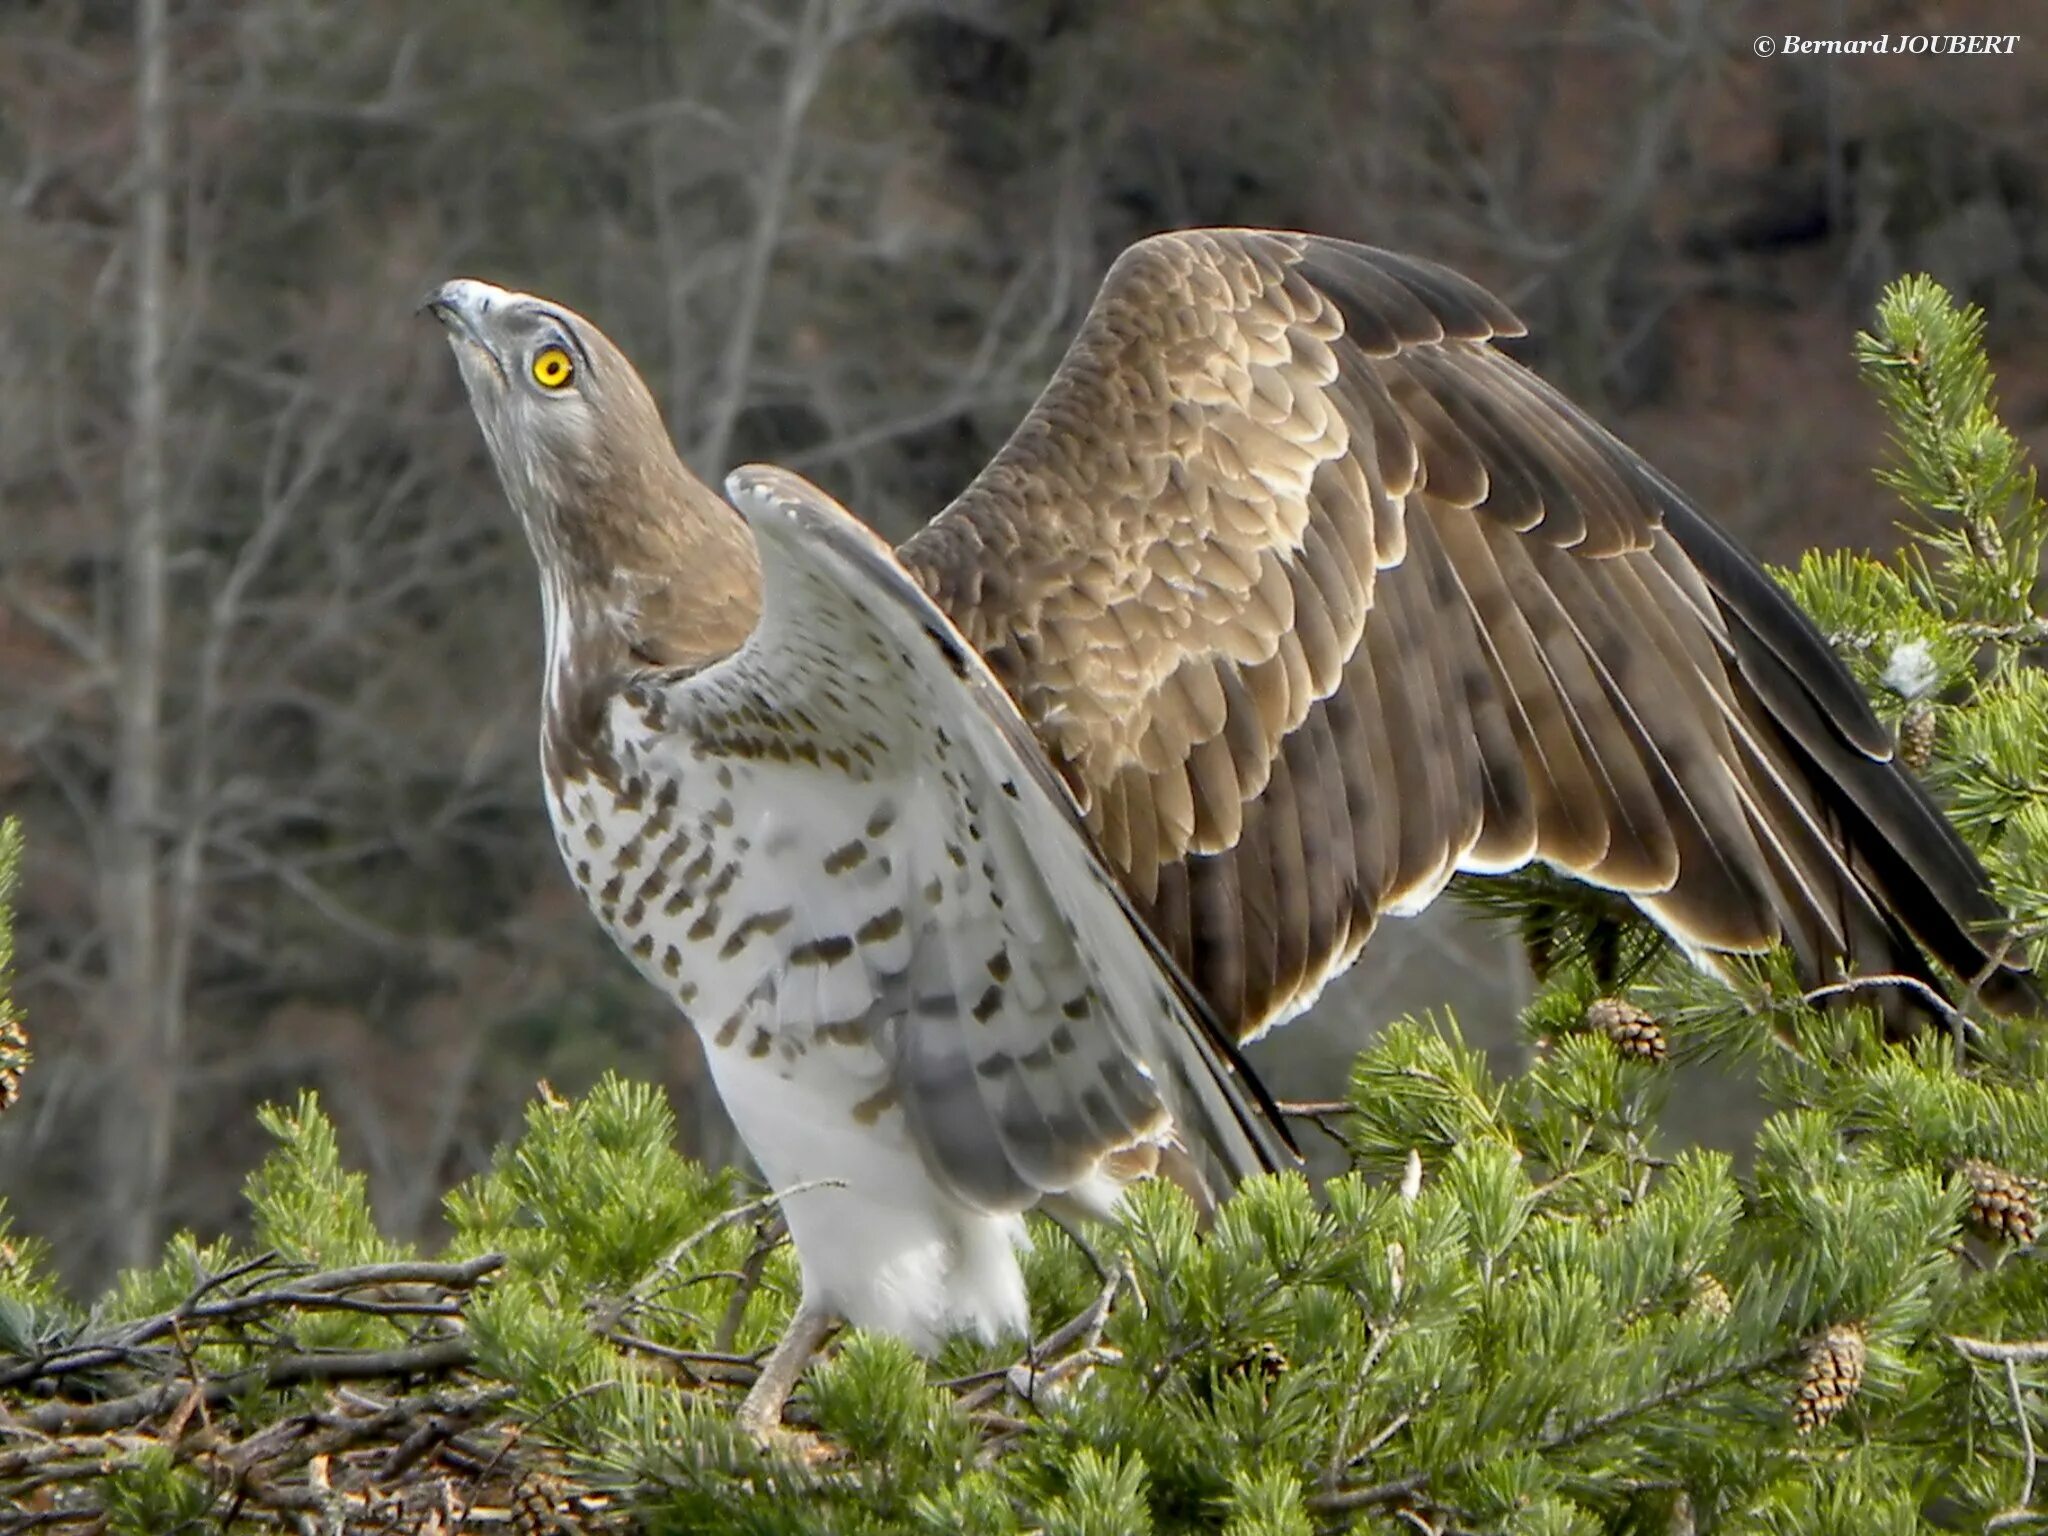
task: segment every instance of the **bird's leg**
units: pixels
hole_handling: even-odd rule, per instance
[[[833,1313],[802,1302],[790,1324],[762,1366],[759,1375],[743,1401],[738,1414],[739,1425],[757,1441],[767,1443],[782,1433],[782,1411],[805,1369],[842,1320]]]

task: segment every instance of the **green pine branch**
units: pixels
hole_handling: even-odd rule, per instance
[[[1917,564],[1911,569],[1924,595],[1970,634],[2011,643],[2039,644],[2048,639],[2048,625],[2034,604],[2048,524],[2025,452],[1997,414],[1980,308],[1957,305],[1934,279],[1916,274],[1893,284],[1880,302],[1877,329],[1856,338],[1857,362],[1885,408],[1891,427],[1896,460],[1880,474],[1915,514],[1910,528],[1923,547],[1944,562],[1939,581]]]

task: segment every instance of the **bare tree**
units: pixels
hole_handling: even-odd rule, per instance
[[[531,146],[545,169],[508,163],[498,120],[466,116],[416,62],[457,53],[408,25],[345,25],[347,7],[251,7],[237,32],[200,10],[147,19],[126,48],[52,18],[29,42],[61,69],[15,83],[35,134],[13,198],[0,198],[0,239],[50,250],[35,303],[96,345],[55,345],[37,365],[49,419],[15,418],[0,447],[0,515],[17,537],[0,599],[48,655],[0,700],[0,741],[26,764],[35,869],[24,926],[25,986],[54,1043],[0,1163],[14,1192],[44,1189],[68,1214],[50,1225],[78,1263],[134,1262],[169,1222],[208,1224],[228,1207],[255,1099],[322,1084],[376,1170],[379,1199],[409,1222],[431,1222],[440,1190],[485,1157],[540,1071],[576,1080],[622,1060],[690,1089],[695,1043],[641,993],[589,924],[562,909],[531,768],[533,580],[438,348],[409,312],[430,280],[467,267],[578,296],[669,386],[672,420],[714,475],[731,456],[781,451],[799,418],[825,477],[866,477],[915,434],[997,402],[1010,417],[1036,387],[1088,287],[1072,223],[1058,225],[1062,250],[972,251],[993,319],[970,332],[935,334],[925,293],[949,250],[877,228],[884,186],[945,149],[906,108],[874,116],[879,89],[905,93],[887,28],[916,6],[792,0],[774,5],[673,7],[679,58],[727,61],[649,77],[630,54],[593,53],[643,95],[600,91]],[[663,141],[674,180],[636,185],[626,202],[561,173],[638,132]],[[133,207],[78,224],[44,215],[68,172],[86,185],[132,158]],[[390,177],[321,180],[336,142],[372,147],[387,137],[409,146]],[[129,80],[122,146],[81,133],[91,86]],[[620,235],[579,257],[584,288],[559,252],[561,223]],[[120,336],[129,409],[106,409],[98,359]],[[492,69],[545,82],[557,59],[516,53],[516,29]],[[108,495],[101,463],[126,463],[116,520],[80,516]],[[718,1120],[700,1105],[687,1118],[698,1150],[725,1155]],[[534,185],[576,202],[528,215]],[[86,242],[105,276],[61,252]]]
[[[138,0],[136,58],[133,368],[121,575],[123,625],[116,677],[116,736],[106,870],[111,995],[108,1022],[132,1101],[125,1112],[105,1116],[104,1168],[111,1197],[113,1247],[126,1263],[139,1262],[155,1248],[160,1191],[169,1156],[176,1101],[178,1002],[164,976],[158,853],[163,823],[163,665],[166,640],[167,532],[166,413],[170,268],[170,185],[171,159],[170,52],[166,0]]]

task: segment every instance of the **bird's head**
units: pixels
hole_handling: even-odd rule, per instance
[[[646,633],[658,624],[694,631],[710,623],[722,636],[734,626],[719,615],[750,609],[758,582],[755,551],[737,515],[682,465],[650,390],[626,356],[592,322],[549,300],[466,278],[449,281],[429,295],[423,308],[443,325],[505,493],[526,528],[549,593],[587,600],[592,613],[623,629],[632,648],[664,652]]]
[[[456,279],[435,290],[424,306],[444,326],[476,416],[508,497],[533,532],[575,538],[574,522],[615,510],[608,503],[637,492],[651,470],[674,453],[652,395],[630,362],[598,328],[561,305],[471,279]]]

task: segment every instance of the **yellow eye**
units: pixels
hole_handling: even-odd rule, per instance
[[[538,384],[550,390],[561,390],[570,383],[574,373],[574,365],[570,354],[560,345],[549,345],[538,351],[531,361],[531,375]]]

